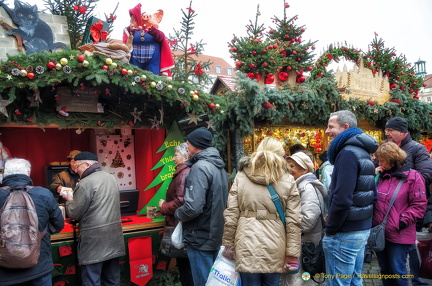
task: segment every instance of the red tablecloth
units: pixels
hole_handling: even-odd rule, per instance
[[[133,215],[131,216],[126,216],[122,217],[122,225],[129,225],[145,223],[149,223],[153,221],[152,219],[148,218],[144,215]],[[73,232],[72,224],[66,222],[64,227],[62,231],[59,233],[64,233]]]

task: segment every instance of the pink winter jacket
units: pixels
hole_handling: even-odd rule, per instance
[[[400,244],[414,244],[416,239],[416,220],[423,217],[426,210],[427,200],[425,190],[425,183],[421,174],[417,171],[406,167],[406,165],[394,172],[385,172],[380,176],[377,187],[378,191],[378,200],[374,208],[373,222],[373,226],[380,224],[383,220],[388,208],[391,198],[401,178],[406,178],[389,213],[386,226],[386,240]],[[400,221],[406,223],[407,227],[401,230],[399,226]]]

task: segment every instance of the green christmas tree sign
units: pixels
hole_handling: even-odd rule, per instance
[[[167,136],[165,140],[157,152],[165,151],[162,157],[158,162],[151,170],[152,171],[161,167],[162,167],[161,171],[144,191],[146,191],[160,184],[161,184],[158,190],[155,194],[139,213],[140,214],[146,214],[146,206],[158,206],[159,199],[165,199],[167,190],[172,180],[173,175],[175,172],[175,164],[173,160],[172,160],[175,152],[174,148],[184,142],[183,137],[176,122],[174,121],[171,126]]]

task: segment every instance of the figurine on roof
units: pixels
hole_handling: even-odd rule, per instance
[[[164,33],[158,29],[158,25],[162,19],[163,15],[163,11],[159,10],[155,14],[151,15],[147,13],[141,13],[141,4],[139,4],[129,10],[130,18],[130,26],[124,29],[123,42],[126,44],[130,38],[133,38],[131,50],[132,48],[130,63],[134,64],[142,69],[150,71],[157,75],[171,76],[170,68],[174,67],[174,60],[167,40]]]

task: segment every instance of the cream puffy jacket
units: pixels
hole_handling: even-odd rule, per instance
[[[288,172],[277,181],[272,183],[280,199],[285,212],[286,224],[285,230],[265,183],[264,176],[260,175],[251,175],[249,167],[245,165],[237,175],[229,193],[228,205],[224,213],[225,220],[223,240],[223,245],[234,245],[236,258],[236,271],[250,273],[282,273],[286,256],[300,257],[301,244],[301,208],[300,197],[294,179]]]

